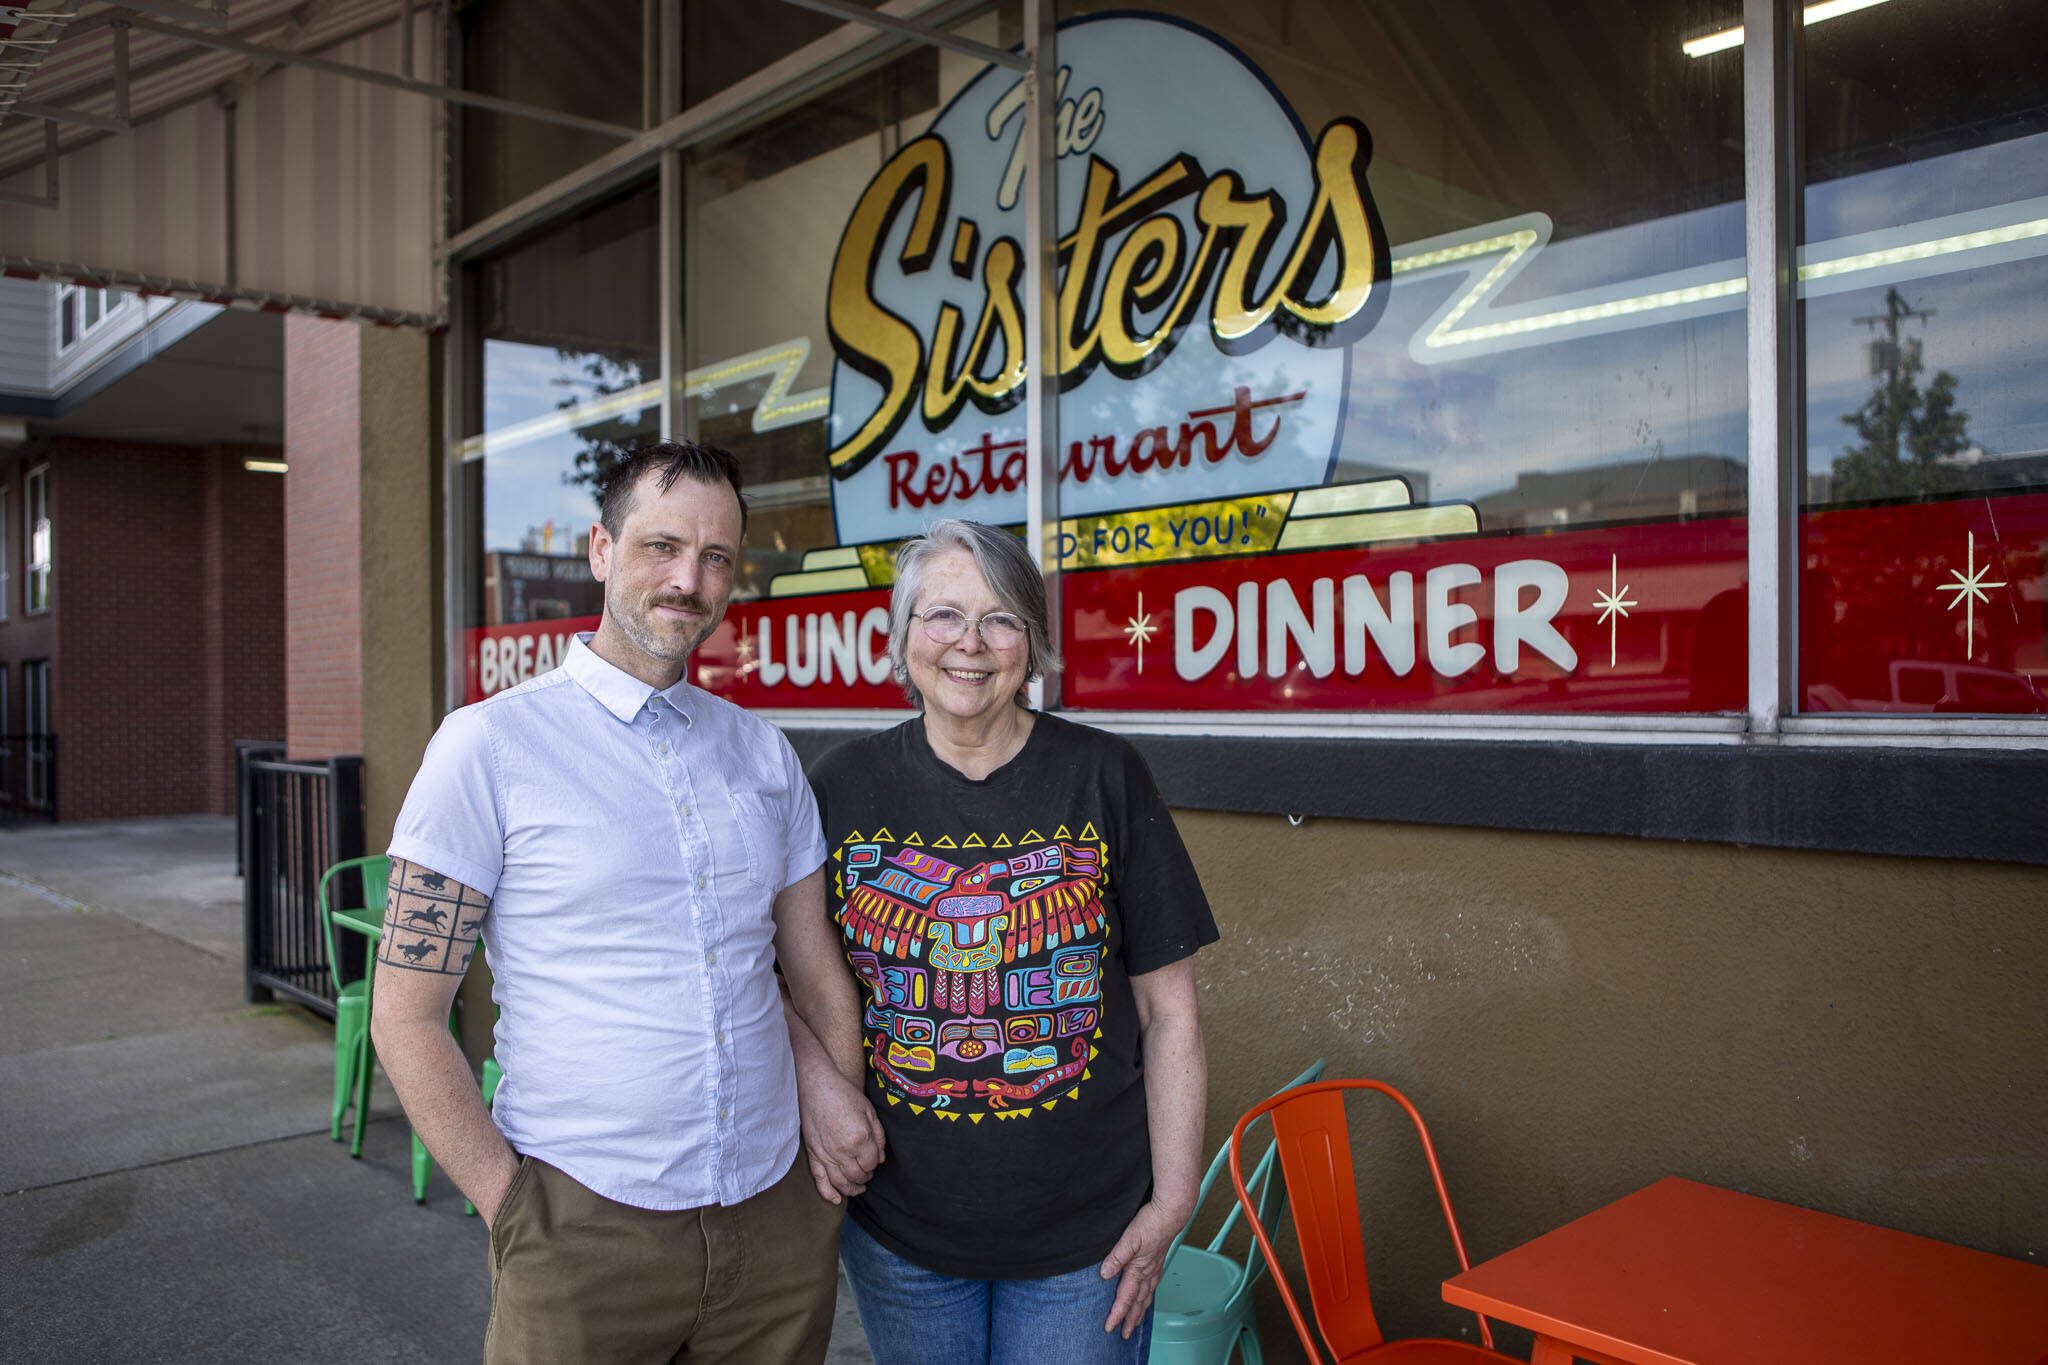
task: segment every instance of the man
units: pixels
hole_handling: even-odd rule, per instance
[[[429,748],[398,821],[372,1025],[374,1044],[417,1133],[490,1225],[493,1303],[484,1352],[490,1362],[634,1359],[749,1362],[823,1359],[834,1305],[839,1200],[860,1191],[882,1152],[880,1127],[862,1094],[858,1004],[824,913],[821,836],[812,794],[790,745],[772,726],[688,684],[687,659],[723,618],[747,517],[735,458],[715,448],[666,441],[631,452],[608,483],[588,554],[605,596],[599,630],[572,643],[560,669],[448,716]],[[506,1075],[489,1112],[446,1024],[451,1001],[480,933],[488,940],[499,1014],[494,1052]]]

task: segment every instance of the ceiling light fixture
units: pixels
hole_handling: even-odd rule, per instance
[[[283,474],[287,473],[288,465],[286,461],[257,459],[244,459],[243,468],[249,472]]]
[[[1744,42],[1744,27],[1736,26],[1685,41],[1681,48],[1687,56],[1698,58],[1739,46]],[[1803,24],[1808,26],[1880,4],[1886,0],[1822,0],[1818,3],[1806,6],[1803,12]]]

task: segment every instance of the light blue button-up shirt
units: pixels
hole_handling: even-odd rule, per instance
[[[492,1113],[507,1141],[612,1200],[652,1210],[736,1203],[764,1190],[790,1168],[799,1136],[793,1061],[773,970],[772,898],[822,865],[825,851],[813,796],[792,748],[776,728],[684,681],[659,692],[593,654],[584,635],[573,641],[560,669],[449,715],[430,744],[397,822],[390,852],[492,897],[482,921],[499,1009],[494,1054],[506,1073]]]

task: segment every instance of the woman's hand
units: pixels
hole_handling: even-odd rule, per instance
[[[809,1167],[821,1197],[834,1204],[862,1193],[872,1172],[883,1158],[884,1139],[880,1120],[864,1095],[819,1053],[810,1066],[800,1059],[797,1070],[801,1132]]]
[[[1118,1331],[1127,1340],[1143,1321],[1161,1280],[1167,1251],[1192,1212],[1192,1208],[1172,1208],[1153,1200],[1140,1208],[1101,1267],[1103,1279],[1121,1278],[1105,1331]]]

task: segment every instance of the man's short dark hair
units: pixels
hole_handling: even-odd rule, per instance
[[[743,536],[749,515],[737,458],[724,448],[679,439],[645,443],[630,450],[614,465],[604,484],[600,506],[600,521],[611,536],[620,537],[637,487],[644,476],[654,479],[658,494],[666,493],[680,477],[710,485],[728,482],[738,499]]]

